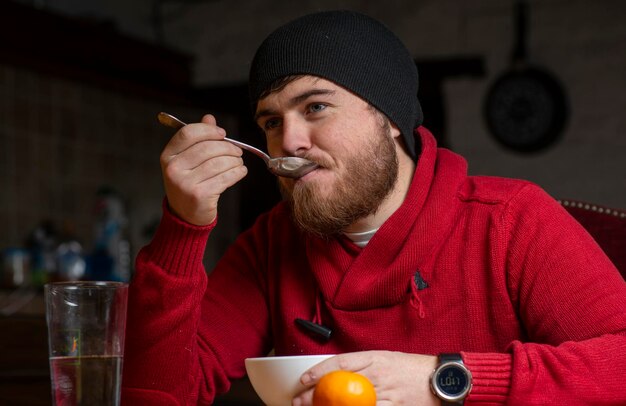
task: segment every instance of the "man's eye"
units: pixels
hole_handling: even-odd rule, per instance
[[[327,106],[324,104],[318,103],[314,103],[316,104],[311,104],[309,107],[310,112],[316,113],[321,111],[325,109]]]
[[[277,119],[269,119],[264,122],[263,127],[266,130],[268,130],[276,128],[280,123],[281,122]]]

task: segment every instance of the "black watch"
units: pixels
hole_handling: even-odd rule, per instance
[[[430,379],[431,390],[442,401],[442,405],[457,405],[462,404],[472,387],[472,375],[468,368],[464,365],[460,354],[441,354],[439,357],[439,364],[433,372]]]

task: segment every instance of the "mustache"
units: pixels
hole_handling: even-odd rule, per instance
[[[327,168],[332,166],[333,165],[332,160],[331,160],[327,157],[321,156],[313,153],[307,152],[303,153],[305,154],[296,154],[297,157],[306,159],[315,163],[319,166],[322,167]]]

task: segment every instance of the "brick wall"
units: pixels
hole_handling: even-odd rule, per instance
[[[155,115],[163,109],[190,119],[201,117],[202,111],[185,103],[179,103],[151,98],[113,88],[82,82],[8,65],[0,65],[0,194],[0,250],[10,246],[21,246],[28,233],[44,220],[50,220],[58,229],[69,228],[89,251],[94,236],[96,199],[98,190],[103,187],[110,187],[117,191],[127,203],[130,222],[130,234],[135,251],[149,240],[150,233],[145,230],[160,218],[163,193],[159,162],[159,155],[173,131],[158,125]],[[212,242],[207,252],[210,256],[230,239],[228,223],[237,221],[236,217],[225,215],[222,235]],[[227,128],[235,125],[229,117],[222,117],[221,123]],[[237,211],[236,201],[224,208],[227,213]],[[230,194],[224,199],[230,199],[237,194]]]

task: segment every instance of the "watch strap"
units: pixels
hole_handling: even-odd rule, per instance
[[[451,362],[458,362],[462,364],[463,364],[462,356],[458,353],[444,353],[439,355],[439,361],[440,363]]]

